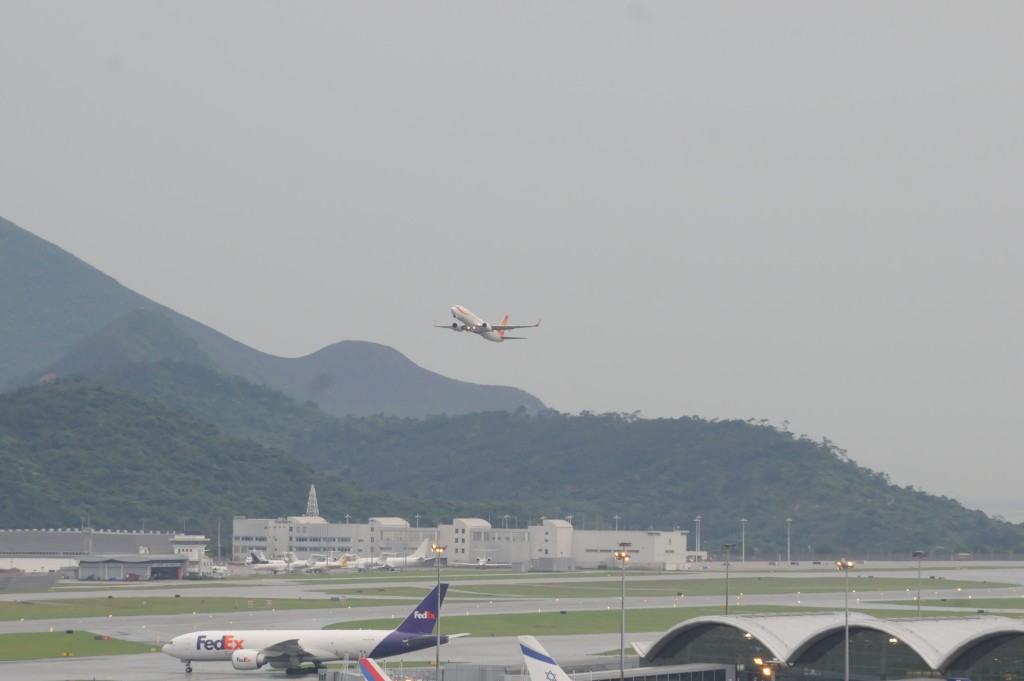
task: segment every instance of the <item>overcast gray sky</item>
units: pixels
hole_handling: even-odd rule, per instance
[[[523,388],[561,412],[641,412],[645,417],[761,418],[817,439],[829,437],[859,463],[909,484],[1021,522],[1021,452],[1024,174],[1024,4],[1016,2],[698,3],[668,2],[6,2],[0,5],[0,214],[118,279],[121,283],[266,353],[298,357],[345,338],[386,343],[426,368],[457,379]],[[525,342],[496,344],[431,328],[456,303],[496,322],[507,311],[515,322],[545,321]]]

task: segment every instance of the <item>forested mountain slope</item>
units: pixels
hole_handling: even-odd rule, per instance
[[[233,516],[268,517],[303,514],[310,484],[316,484],[321,514],[336,521],[347,513],[363,522],[369,516],[395,515],[437,517],[478,513],[480,506],[417,499],[407,494],[395,495],[366,490],[333,474],[322,473],[280,451],[257,443],[224,436],[217,427],[167,407],[156,400],[93,381],[80,380],[24,389],[0,396],[0,470],[4,471],[0,501],[0,519],[3,527],[77,527],[86,515],[96,527],[139,529],[142,521],[151,529],[179,529],[185,519],[189,529],[214,533],[218,518],[228,524]]]

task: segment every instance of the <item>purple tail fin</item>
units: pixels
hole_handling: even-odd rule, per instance
[[[435,587],[414,610],[399,627],[396,631],[414,635],[429,635],[433,630],[437,619],[438,611],[443,601],[448,585],[447,583],[441,583],[439,587]]]

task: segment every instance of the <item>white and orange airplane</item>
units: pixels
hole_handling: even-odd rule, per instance
[[[509,316],[505,315],[499,324],[490,324],[484,321],[465,307],[457,305],[450,308],[451,314],[457,321],[447,325],[434,323],[435,327],[448,329],[458,332],[472,332],[490,341],[499,342],[506,340],[525,339],[524,337],[506,336],[505,331],[524,328],[534,328],[540,326],[540,319],[537,323],[530,325],[511,325],[507,324]]]

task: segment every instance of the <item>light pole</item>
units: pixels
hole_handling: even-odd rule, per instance
[[[791,544],[791,528],[792,518],[788,517],[786,518],[787,528],[787,564],[791,564],[791,554],[790,550]]]
[[[431,550],[435,555],[435,559],[437,579],[437,601],[435,613],[436,617],[436,635],[435,658],[435,675],[436,681],[440,681],[440,674],[439,657],[441,641],[441,587],[440,576],[441,556],[447,548],[435,542],[431,544]]]
[[[745,563],[745,527],[747,522],[747,518],[740,518],[741,526],[741,563]]]
[[[729,588],[730,552],[736,547],[736,543],[729,543],[727,544],[722,544],[721,548],[726,551],[726,576],[725,599],[725,614],[728,615],[729,609]]]
[[[416,526],[417,530],[419,527],[419,521],[421,517],[421,515],[419,514],[415,514],[414,519],[415,517]]]
[[[616,515],[612,516],[615,524],[615,531],[617,532],[619,528],[618,527],[618,521],[620,520],[620,516],[616,514]]]
[[[917,597],[917,614],[920,619],[922,615],[921,610],[921,563],[922,559],[926,554],[926,552],[922,550],[916,550],[912,552],[912,557],[916,558],[918,562],[918,574]]]
[[[621,612],[620,639],[620,681],[624,681],[624,643],[625,621],[625,570],[626,564],[629,560],[628,548],[632,544],[629,542],[621,542],[617,545],[621,548],[613,553],[615,559],[621,561],[621,598],[620,602]]]
[[[849,608],[848,604],[849,588],[849,582],[848,578],[849,572],[854,566],[854,562],[845,558],[836,562],[837,569],[843,572],[845,580],[844,595],[844,637],[845,641],[844,650],[844,681],[849,681],[850,676],[849,669]]]
[[[698,553],[702,550],[701,539],[701,524],[702,516],[698,514],[694,520],[695,524],[695,549]]]

